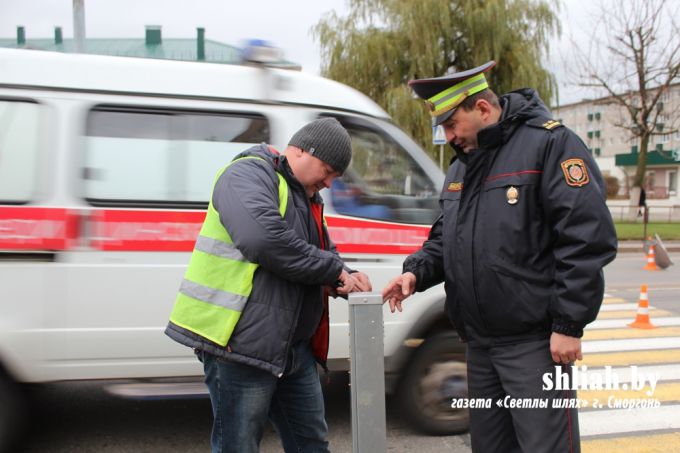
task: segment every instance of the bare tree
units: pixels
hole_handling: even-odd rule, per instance
[[[678,112],[668,112],[663,99],[664,94],[669,92],[669,86],[678,80],[680,69],[680,36],[677,19],[680,11],[680,3],[676,0],[634,0],[615,2],[605,2],[601,0],[597,24],[592,31],[589,48],[585,50],[576,45],[577,64],[576,68],[580,86],[603,92],[608,101],[620,106],[623,115],[614,125],[626,131],[632,141],[639,144],[638,162],[632,185],[638,194],[644,183],[650,138],[656,135],[668,134],[678,131]],[[676,118],[676,122],[661,121],[663,116],[667,117]]]

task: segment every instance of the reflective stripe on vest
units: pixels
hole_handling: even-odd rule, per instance
[[[235,246],[229,234],[220,221],[219,214],[212,205],[212,193],[205,220],[195,244],[191,259],[170,317],[171,322],[219,345],[225,347],[239,319],[251,292],[254,274],[259,265],[248,261]],[[279,212],[283,218],[286,212],[288,199],[288,186],[282,175],[277,173],[279,180],[278,194],[279,198]],[[243,159],[264,159],[253,156],[234,160],[218,172],[213,188],[224,171],[231,165]]]

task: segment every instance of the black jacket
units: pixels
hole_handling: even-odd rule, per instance
[[[473,343],[513,342],[549,336],[552,331],[578,337],[582,336],[584,326],[596,318],[604,293],[603,266],[614,259],[617,246],[615,230],[605,199],[604,183],[598,168],[583,142],[571,131],[551,118],[549,112],[534,90],[524,88],[501,97],[503,112],[500,121],[478,132],[479,148],[467,154],[458,149],[449,169],[440,200],[442,211],[422,249],[409,257],[404,264],[404,271],[413,272],[417,278],[417,290],[421,291],[445,280],[448,314],[461,336]]]

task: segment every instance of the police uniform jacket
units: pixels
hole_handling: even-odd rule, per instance
[[[446,306],[449,316],[461,336],[471,343],[515,342],[549,336],[552,331],[576,337],[582,336],[584,326],[595,319],[602,301],[604,286],[602,267],[615,258],[617,244],[615,230],[605,200],[605,189],[601,174],[583,142],[571,131],[552,119],[549,112],[533,89],[523,89],[501,96],[502,114],[498,123],[478,131],[478,148],[467,154],[458,149],[447,174],[440,200],[442,215],[436,220],[422,249],[409,257],[404,264],[404,272],[413,272],[417,278],[417,290],[421,291],[444,280],[447,294]]]

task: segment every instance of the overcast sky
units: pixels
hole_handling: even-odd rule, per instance
[[[267,39],[283,49],[285,58],[302,65],[303,71],[318,73],[320,56],[318,42],[311,37],[310,29],[327,13],[334,10],[341,16],[347,12],[346,0],[245,0],[85,0],[86,36],[104,38],[144,37],[145,25],[161,25],[163,37],[191,38],[196,36],[196,27],[206,28],[206,38],[238,46],[244,39],[254,38]],[[73,34],[72,0],[0,0],[0,38],[16,38],[16,26],[25,26],[27,38],[53,38],[54,26],[62,26],[64,38],[71,38]],[[593,3],[580,0],[564,0],[564,6],[560,14],[563,30],[563,38],[552,46],[549,68],[556,73],[560,87],[561,104],[581,100],[581,92],[569,84],[562,70],[563,60],[562,55],[569,50],[568,36],[585,34],[588,26],[589,6]]]

